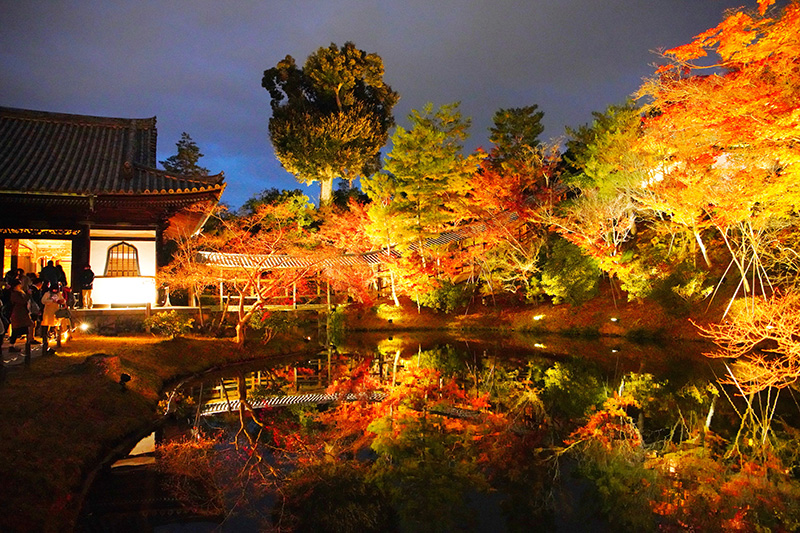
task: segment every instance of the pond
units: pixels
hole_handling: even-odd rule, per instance
[[[227,369],[184,384],[165,401],[176,423],[154,437],[159,444],[130,464],[121,463],[98,478],[85,505],[82,527],[87,530],[217,531],[601,531],[654,528],[672,518],[658,500],[658,472],[668,472],[677,455],[708,448],[735,431],[738,422],[716,379],[725,371],[720,361],[702,355],[713,347],[694,343],[636,343],[616,338],[579,338],[521,335],[369,334],[352,335],[327,348],[296,358],[283,358]]]

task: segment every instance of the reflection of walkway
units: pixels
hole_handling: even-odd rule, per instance
[[[348,394],[342,398],[342,395],[328,394],[310,394],[296,395],[274,396],[266,398],[253,400],[249,402],[250,406],[255,409],[260,409],[270,407],[279,407],[295,405],[304,405],[332,403],[344,399],[344,401],[353,401],[357,399],[366,399],[372,401],[379,401],[383,399],[385,395],[379,392],[372,392],[365,395]],[[227,401],[224,400],[206,404],[200,412],[203,416],[238,410],[240,403],[238,399]]]
[[[338,401],[353,401],[361,399],[372,401],[382,401],[385,397],[384,392],[370,392],[357,395],[352,393],[346,395],[317,393],[298,395],[273,396],[266,398],[253,400],[248,403],[254,409],[260,409],[270,407],[282,407],[296,405],[328,404]],[[201,410],[201,417],[239,410],[240,403],[237,399],[228,401],[216,401],[205,404]],[[456,407],[440,407],[429,411],[430,413],[457,418],[475,418],[480,416],[480,412]]]

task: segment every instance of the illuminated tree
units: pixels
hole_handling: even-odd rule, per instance
[[[647,100],[645,126],[640,148],[659,155],[661,162],[653,167],[647,185],[638,200],[652,209],[698,230],[704,227],[715,227],[726,244],[741,275],[744,289],[749,289],[746,279],[763,279],[766,275],[758,257],[765,242],[760,238],[764,230],[795,211],[800,195],[800,159],[797,148],[800,123],[800,4],[792,0],[781,10],[770,8],[774,0],[761,0],[758,12],[735,11],[717,26],[699,35],[691,43],[664,52],[668,63],[657,71],[658,76],[644,84],[638,94]]]
[[[497,289],[523,294],[530,299],[537,293],[537,285],[534,276],[539,270],[539,253],[547,234],[546,225],[554,204],[561,196],[552,185],[559,158],[555,148],[543,145],[538,138],[544,129],[540,122],[544,113],[536,111],[537,105],[520,108],[502,109],[495,113],[490,139],[495,144],[476,172],[471,175],[466,204],[474,225],[480,226],[480,233],[473,238],[483,246],[474,246],[465,250],[472,255],[467,259],[480,268],[480,275],[489,293],[493,295]]]
[[[621,247],[630,240],[636,230],[637,208],[629,193],[640,181],[646,162],[632,154],[630,147],[639,136],[640,110],[628,102],[623,106],[610,105],[605,113],[593,112],[594,120],[591,126],[585,125],[575,130],[568,129],[567,151],[563,156],[567,167],[562,180],[576,191],[577,195],[558,206],[552,222],[557,231],[565,238],[578,246],[588,255],[598,260],[602,269],[613,274],[619,269]]]
[[[399,126],[392,137],[393,149],[386,159],[384,171],[362,181],[363,188],[372,201],[368,211],[371,221],[366,230],[376,241],[376,245],[389,251],[398,247],[404,254],[406,267],[397,272],[408,277],[404,285],[410,295],[415,296],[436,287],[436,279],[446,274],[446,246],[431,246],[429,239],[439,236],[442,232],[453,229],[468,216],[463,202],[469,187],[469,178],[477,167],[480,156],[462,154],[463,143],[468,135],[469,120],[462,118],[457,104],[444,105],[435,112],[430,103],[420,112],[414,110],[409,118],[413,127],[409,131]],[[392,277],[393,289],[396,280]],[[394,277],[396,269],[390,271]]]
[[[209,170],[203,167],[198,164],[200,158],[204,156],[197,145],[192,139],[188,133],[182,132],[180,140],[176,143],[177,149],[177,154],[169,157],[165,160],[160,162],[167,172],[183,175],[208,175]]]
[[[741,436],[747,435],[761,452],[768,446],[772,422],[780,391],[788,387],[798,389],[797,383],[800,378],[800,339],[797,334],[800,329],[800,293],[792,291],[782,295],[776,295],[765,301],[755,301],[752,307],[738,311],[725,323],[701,328],[702,333],[719,346],[719,350],[709,355],[716,358],[728,359],[732,363],[726,366],[729,375],[721,382],[734,386],[747,405],[742,413],[742,427],[736,441],[737,447]]]
[[[541,123],[544,113],[538,110],[537,104],[520,108],[499,109],[494,116],[489,139],[494,145],[490,158],[496,166],[511,165],[516,167],[517,171],[524,172],[529,169],[534,170],[541,161],[541,150],[539,137],[545,129]]]
[[[463,142],[467,139],[470,120],[463,118],[457,103],[442,106],[435,113],[431,104],[426,105],[422,112],[413,110],[409,117],[412,126],[410,130],[398,127],[392,137],[393,150],[387,155],[383,176],[374,178],[390,182],[393,186],[392,211],[402,219],[405,232],[404,244],[416,244],[420,249],[421,257],[425,257],[424,245],[427,238],[436,236],[446,229],[452,228],[464,218],[463,199],[468,189],[468,179],[477,167],[479,156],[462,155]]]
[[[280,163],[302,183],[321,182],[320,205],[328,205],[332,199],[332,183],[335,178],[353,179],[374,173],[379,167],[379,150],[387,142],[389,128],[394,124],[392,109],[399,97],[383,80],[383,63],[380,57],[357,49],[353,43],[347,42],[341,49],[332,43],[328,48],[320,48],[307,59],[303,68],[298,68],[293,57],[287,56],[274,67],[264,72],[262,86],[270,93],[272,114],[269,123],[270,138]]]
[[[170,280],[183,285],[193,283],[200,288],[221,283],[238,293],[238,307],[236,319],[237,344],[244,346],[247,325],[251,318],[266,305],[268,298],[278,295],[309,274],[318,271],[328,250],[313,249],[313,236],[308,227],[313,207],[305,196],[299,197],[290,195],[274,203],[257,205],[251,214],[244,216],[227,216],[224,207],[215,214],[215,229],[181,241],[177,259],[170,268]],[[299,253],[304,257],[302,263],[294,268],[276,268],[279,256]]]

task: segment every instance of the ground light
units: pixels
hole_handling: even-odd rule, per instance
[[[79,329],[84,332],[88,330],[90,327],[91,326],[87,323],[82,323],[79,325]]]
[[[387,304],[379,304],[377,311],[377,316],[382,319],[392,323],[402,317],[402,308],[391,306]]]

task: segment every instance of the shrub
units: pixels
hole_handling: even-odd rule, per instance
[[[163,312],[152,315],[144,320],[144,326],[153,330],[165,336],[168,336],[174,339],[187,332],[191,329],[194,322],[194,318],[188,318],[181,316],[176,310]]]
[[[464,283],[458,284],[448,281],[440,281],[439,286],[418,297],[418,303],[423,306],[449,313],[466,306],[472,297],[475,291],[475,283]]]
[[[597,294],[599,278],[601,273],[596,260],[583,255],[579,247],[559,237],[553,244],[550,250],[548,258],[542,268],[542,288],[546,294],[552,297],[554,303],[566,301],[572,304],[579,304],[588,300]]]
[[[259,332],[262,336],[264,343],[268,343],[278,334],[286,333],[297,327],[299,320],[294,313],[280,311],[272,312],[262,309],[255,312],[250,318],[248,326],[255,331]]]

